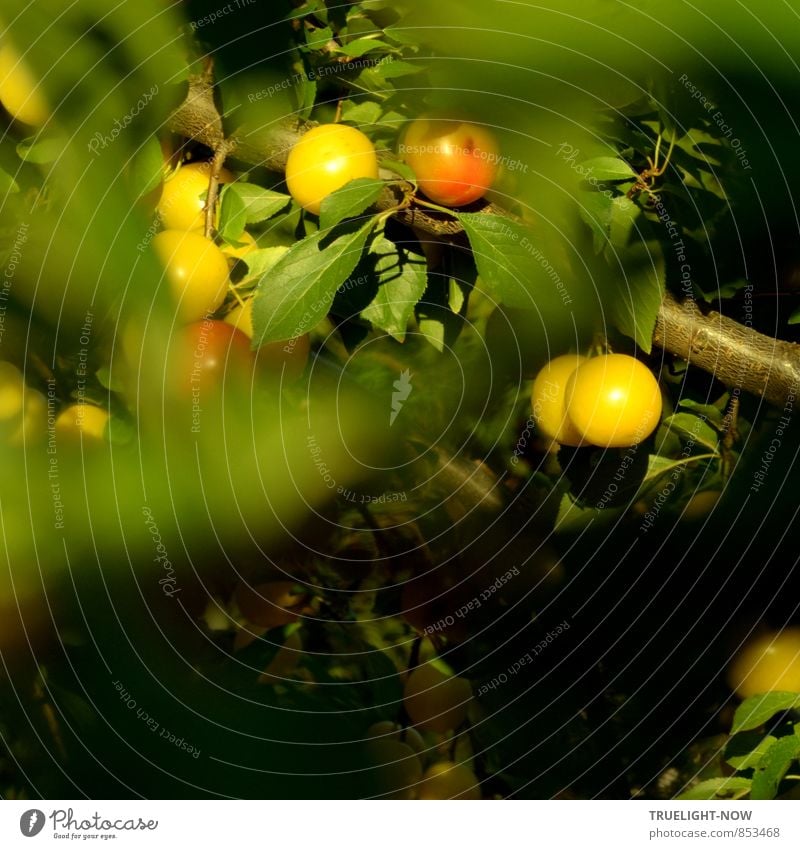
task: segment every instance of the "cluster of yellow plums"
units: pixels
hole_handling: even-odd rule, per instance
[[[586,445],[605,447],[628,447],[638,444],[652,433],[659,423],[662,410],[662,398],[658,383],[651,371],[634,357],[621,354],[610,354],[588,358],[573,353],[553,358],[537,375],[533,384],[531,400],[534,420],[542,437],[558,444],[576,447]]]
[[[403,704],[409,723],[405,728],[390,721],[375,722],[367,731],[367,752],[370,763],[374,765],[377,777],[377,795],[390,798],[434,800],[439,799],[481,799],[480,784],[469,763],[453,761],[452,757],[441,753],[443,745],[448,751],[453,748],[450,736],[464,723],[472,696],[470,682],[457,676],[448,676],[429,663],[423,663],[408,673],[405,682]]]
[[[176,306],[184,352],[178,353],[182,376],[191,371],[199,339],[204,351],[201,366],[203,374],[217,382],[226,373],[248,374],[257,360],[249,348],[253,334],[252,297],[237,297],[237,301],[222,319],[211,318],[220,312],[232,290],[230,276],[231,266],[259,248],[251,233],[244,231],[238,245],[218,246],[216,242],[204,235],[205,214],[211,173],[211,162],[184,163],[164,182],[156,209],[163,230],[154,237],[153,246],[163,266],[166,281]],[[292,380],[304,371],[310,348],[309,337],[304,335],[288,343],[265,344],[259,350],[257,363],[260,369]],[[225,184],[235,182],[235,175],[223,167],[218,175],[219,182]]]
[[[26,385],[22,372],[12,363],[0,360],[0,440],[6,445],[17,447],[32,447],[43,442],[51,429],[56,440],[71,441],[83,438],[86,442],[99,441],[105,438],[109,417],[106,411],[87,403],[73,403],[55,413],[55,401],[49,410],[47,398],[39,391]]]

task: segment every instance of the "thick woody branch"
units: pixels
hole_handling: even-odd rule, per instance
[[[692,300],[679,302],[667,293],[661,305],[653,338],[654,344],[686,360],[691,364],[712,374],[723,383],[763,397],[767,401],[781,407],[800,390],[800,345],[775,339],[760,333],[714,311],[703,313]]]
[[[678,302],[668,293],[660,307],[653,339],[655,345],[712,374],[724,384],[762,397],[773,405],[782,406],[800,389],[800,346],[764,335],[716,312],[703,313],[693,301]],[[289,151],[300,136],[314,124],[293,119],[255,131],[238,131],[226,141],[219,116],[213,102],[211,87],[203,81],[197,81],[190,86],[189,96],[170,121],[170,130],[197,140],[216,151],[224,150],[219,159],[230,153],[234,159],[248,166],[261,166],[277,173],[284,173]],[[413,206],[396,210],[394,217],[402,223],[413,227],[416,232],[440,241],[464,243],[463,228],[455,218]],[[400,189],[389,184],[375,204],[380,211],[396,209],[402,195]],[[493,204],[484,203],[479,210],[498,215],[511,215],[507,211]]]

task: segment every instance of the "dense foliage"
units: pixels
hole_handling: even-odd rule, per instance
[[[781,671],[741,701],[725,671],[747,640],[797,622],[795,466],[798,448],[800,257],[796,208],[797,4],[749,10],[736,4],[566,2],[501,4],[371,0],[362,3],[144,0],[119,4],[4,0],[0,68],[0,426],[0,651],[0,785],[7,796],[177,797],[770,798],[796,795],[800,765],[800,656],[788,652]],[[576,361],[556,379],[548,364],[565,354]]]

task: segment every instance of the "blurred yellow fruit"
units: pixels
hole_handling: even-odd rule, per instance
[[[82,438],[86,440],[99,442],[104,440],[109,419],[109,415],[107,411],[99,407],[85,403],[77,403],[67,407],[57,417],[55,423],[56,439],[63,438],[67,440],[76,440]]]
[[[14,119],[34,127],[42,126],[48,120],[49,111],[45,98],[39,88],[37,81],[28,67],[9,43],[5,42],[0,49],[0,101]]]
[[[467,766],[447,761],[443,761],[432,765],[424,774],[419,790],[418,798],[422,800],[439,800],[450,799],[477,800],[481,799],[480,785],[473,771]]]
[[[422,776],[422,767],[418,757],[409,745],[389,738],[369,741],[367,748],[369,762],[375,767],[375,795],[383,798],[402,799],[414,799],[418,784]]]
[[[414,669],[407,679],[404,692],[404,706],[409,717],[416,726],[439,733],[451,731],[461,725],[466,718],[469,704],[472,696],[471,686],[466,679],[447,676],[431,665],[426,663]]]
[[[13,364],[3,361],[0,365],[0,421],[11,422],[22,414],[24,402],[24,380],[22,374]]]

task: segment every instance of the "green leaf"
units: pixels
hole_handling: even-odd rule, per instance
[[[289,13],[286,14],[282,20],[293,20],[314,13],[322,20],[324,19],[319,15],[319,11],[326,11],[324,5],[318,0],[308,0],[299,7],[294,9]]]
[[[603,156],[584,161],[580,166],[587,179],[594,179],[603,182],[619,180],[628,180],[637,176],[633,168],[625,161],[617,157]]]
[[[390,38],[399,44],[415,46],[419,44],[420,40],[419,30],[413,29],[407,30],[396,26],[387,27],[384,31],[384,35]]]
[[[0,194],[4,195],[18,193],[20,190],[19,186],[14,178],[1,168],[0,169]]]
[[[56,137],[37,137],[26,138],[17,144],[16,149],[18,155],[23,161],[35,164],[48,164],[54,162],[64,151],[66,144],[64,139]]]
[[[683,398],[678,402],[678,406],[692,410],[703,416],[717,428],[721,428],[723,423],[723,413],[718,407],[708,404],[701,403],[688,398]]]
[[[758,800],[773,799],[777,793],[778,787],[794,761],[800,756],[800,738],[792,735],[778,739],[768,750],[755,770],[752,781],[751,800]]]
[[[384,181],[371,178],[359,178],[350,181],[339,189],[324,198],[321,206],[320,219],[320,228],[325,231],[347,218],[353,218],[360,215],[377,200],[384,188]]]
[[[620,331],[634,340],[641,349],[647,353],[651,350],[653,333],[665,290],[665,263],[662,249],[657,240],[639,243],[630,247],[618,257],[623,267],[613,273],[611,289],[604,302],[613,322]]]
[[[133,156],[130,167],[131,186],[136,196],[141,197],[156,189],[161,183],[164,173],[164,157],[159,140],[155,137],[149,137]]]
[[[618,250],[627,249],[637,219],[641,214],[641,209],[631,200],[623,195],[612,199],[610,212],[609,239],[612,246]]]
[[[316,102],[317,90],[317,83],[315,79],[310,79],[304,76],[299,87],[298,117],[305,120],[309,118]]]
[[[458,280],[451,277],[448,283],[448,304],[451,310],[455,313],[461,313],[466,301],[466,295]]]
[[[757,695],[748,698],[736,709],[731,730],[732,735],[761,726],[778,713],[800,706],[800,694],[786,691],[775,691]]]
[[[359,125],[371,125],[377,122],[380,117],[382,111],[380,105],[371,101],[364,101],[357,104],[351,100],[345,100],[342,110],[342,121],[352,123]]]
[[[750,285],[747,280],[738,277],[737,279],[720,285],[718,288],[700,292],[705,302],[710,303],[732,297],[738,292]]]
[[[764,755],[777,739],[773,736],[756,731],[748,731],[733,736],[726,746],[724,755],[726,762],[739,771],[755,767],[759,764]]]
[[[420,73],[427,69],[420,63],[411,63],[401,60],[396,60],[392,60],[382,62],[367,70],[367,72],[376,74],[384,80],[392,79]]]
[[[388,170],[412,184],[416,190],[417,184],[417,179],[416,174],[410,166],[402,162],[394,160],[382,160],[380,164],[381,168]]]
[[[256,277],[260,277],[272,268],[290,249],[284,246],[274,246],[253,251],[249,253],[244,257],[244,261],[248,268],[248,278]]]
[[[253,305],[254,348],[267,342],[288,340],[309,331],[328,311],[336,291],[349,276],[357,264],[375,222],[374,218],[355,226],[351,222],[332,231],[319,231],[295,244],[289,250],[260,281]]]
[[[115,392],[123,392],[126,387],[124,381],[120,378],[118,369],[112,376],[109,368],[106,365],[96,371],[96,377],[101,386],[110,391]]]
[[[535,303],[536,292],[531,291],[530,268],[532,264],[534,247],[530,232],[522,225],[511,219],[482,213],[456,213],[456,218],[461,222],[470,241],[479,274],[484,284],[497,300],[509,305],[530,309]]]
[[[336,52],[354,58],[359,58],[375,50],[382,49],[388,51],[396,50],[391,45],[376,38],[371,38],[366,37],[353,40],[337,50]]]
[[[800,324],[800,307],[798,307],[791,315],[788,320],[788,324],[793,325]]]
[[[322,49],[333,37],[333,30],[329,27],[323,27],[312,30],[306,32],[306,43],[309,48],[316,49]]]
[[[588,224],[592,231],[594,249],[596,253],[600,253],[607,244],[610,231],[614,198],[604,192],[596,191],[582,191],[579,195],[579,210],[581,218]]]
[[[291,196],[266,189],[251,183],[237,182],[226,186],[223,192],[223,204],[226,195],[235,195],[241,200],[244,207],[247,224],[260,223],[272,217],[284,209],[291,202]]]
[[[400,342],[404,341],[407,328],[415,307],[425,291],[427,283],[427,271],[425,259],[402,250],[381,234],[375,239],[370,247],[370,253],[379,255],[374,268],[378,276],[379,288],[375,298],[369,306],[362,311],[362,317],[370,321],[373,325],[389,334]]]
[[[680,437],[685,442],[692,442],[715,452],[718,447],[718,433],[699,416],[691,413],[676,413],[664,419],[662,424]]]
[[[393,110],[389,110],[382,114],[379,120],[375,122],[373,129],[376,131],[381,130],[396,133],[400,127],[404,125],[407,120],[406,116]],[[385,164],[381,161],[381,165]]]
[[[597,509],[596,507],[580,506],[577,499],[568,491],[562,496],[554,526],[554,533],[558,534],[565,533],[577,533],[584,530],[592,524],[619,515],[620,509],[615,507],[602,509]]]
[[[418,326],[420,335],[436,350],[440,353],[444,352],[445,342],[445,326],[444,322],[441,318],[427,317],[419,317]]]
[[[676,798],[687,801],[723,799],[738,795],[744,791],[749,791],[751,786],[751,780],[740,777],[733,776],[721,778],[713,778],[701,782]]]
[[[244,231],[247,220],[245,203],[237,192],[231,191],[234,186],[226,186],[223,191],[220,206],[218,230],[222,238],[229,242],[237,242]]]

